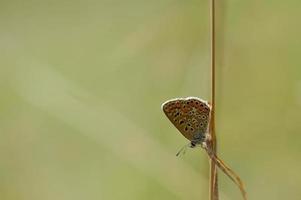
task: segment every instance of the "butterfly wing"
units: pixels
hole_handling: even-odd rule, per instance
[[[191,141],[196,141],[200,139],[207,131],[208,126],[210,118],[210,112],[211,108],[209,104],[205,101],[201,99],[194,97],[189,97],[187,98],[179,98],[170,100],[162,104],[162,108],[164,112],[173,125],[179,130],[184,137]]]

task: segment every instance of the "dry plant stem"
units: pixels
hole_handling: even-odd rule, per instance
[[[213,154],[216,154],[216,145],[215,124],[215,0],[211,0],[210,3],[210,9],[211,17],[210,15],[211,23],[210,21],[211,29],[211,80],[211,96],[212,94],[211,101],[212,107],[211,116],[211,120],[209,132],[210,132],[212,140],[211,141],[212,150]],[[217,170],[215,161],[212,158],[210,161],[210,185],[209,194],[210,200],[217,200],[219,199],[218,188],[218,181]]]
[[[210,24],[211,28],[210,32],[211,38],[211,96],[211,115],[209,131],[211,138],[207,145],[206,150],[209,156],[210,160],[210,181],[209,200],[219,200],[218,183],[217,166],[238,186],[242,194],[244,200],[247,200],[247,195],[243,183],[238,175],[221,160],[217,156],[217,141],[215,131],[215,93],[216,83],[215,79],[216,75],[215,71],[216,61],[216,46],[215,48],[216,41],[215,32],[216,34],[215,27],[215,0],[210,0]]]
[[[220,159],[214,154],[211,154],[210,156],[210,152],[208,152],[209,156],[214,160],[215,160],[217,166],[233,181],[239,188],[242,194],[244,200],[247,200],[247,196],[246,191],[244,187],[243,183],[239,176],[229,167]]]

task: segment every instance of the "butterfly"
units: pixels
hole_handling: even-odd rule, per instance
[[[182,148],[177,154],[177,157],[181,152],[185,152],[187,147],[194,148],[200,146],[205,149],[208,155],[223,172],[238,186],[245,200],[247,199],[246,192],[244,188],[243,183],[238,175],[219,158],[214,152],[212,146],[212,142],[211,137],[209,133],[209,129],[211,113],[211,105],[206,101],[196,97],[188,97],[186,98],[178,98],[169,100],[162,104],[162,109],[167,117],[171,122],[190,143]]]

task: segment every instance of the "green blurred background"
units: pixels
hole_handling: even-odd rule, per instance
[[[210,100],[209,2],[205,0],[173,0],[141,1],[133,0],[41,1],[1,0],[0,8],[0,200],[60,200],[173,199],[208,199],[208,158],[201,149],[189,150],[184,157],[177,158],[175,154],[181,146],[189,142],[167,121],[160,108],[161,103],[173,97],[196,96]],[[300,153],[301,149],[301,65],[300,52],[301,46],[300,1],[225,0],[217,2],[217,127],[219,154],[244,180],[250,199],[295,200],[301,199]],[[238,189],[226,176],[220,173],[220,195],[222,200],[242,199]]]

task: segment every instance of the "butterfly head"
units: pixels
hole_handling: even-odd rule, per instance
[[[190,148],[194,148],[201,145],[203,148],[203,144],[205,144],[205,142],[203,142],[200,144],[197,143],[193,141],[192,141],[188,144],[187,144],[180,149],[176,155],[177,156],[183,155],[185,154],[188,147]]]

